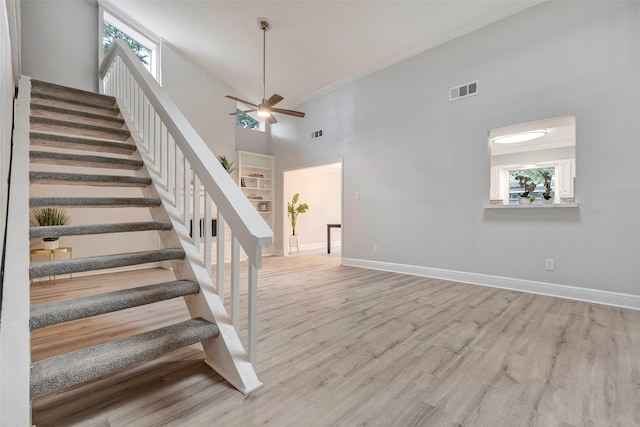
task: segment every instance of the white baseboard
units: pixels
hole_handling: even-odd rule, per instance
[[[464,283],[512,290],[581,301],[625,308],[640,310],[640,295],[627,294],[549,283],[497,276],[427,267],[349,258],[342,258],[342,265],[413,275],[441,279]]]
[[[327,249],[327,243],[325,242],[316,242],[318,243],[304,244],[300,244],[299,248],[301,251],[304,250]],[[332,241],[331,246],[333,248],[340,248],[342,242],[338,241]]]

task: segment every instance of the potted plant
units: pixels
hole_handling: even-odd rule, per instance
[[[549,172],[546,171],[541,174],[544,180],[544,184],[545,190],[542,195],[542,202],[545,204],[552,204],[553,202],[553,197],[551,193],[551,176]]]
[[[538,183],[532,182],[532,178],[523,175],[519,175],[515,177],[518,181],[521,188],[523,188],[524,192],[519,194],[520,198],[519,204],[530,204],[535,200],[535,196],[530,195],[535,189]]]
[[[31,221],[33,225],[44,226],[62,226],[70,223],[70,218],[64,210],[57,208],[45,207],[31,210]],[[59,237],[53,236],[43,238],[44,245],[44,249],[52,250],[58,247],[58,241]]]
[[[218,159],[220,162],[223,168],[230,174],[236,169],[233,166],[235,162],[236,161],[231,161],[231,162],[225,157],[227,156],[219,156]]]
[[[297,219],[299,214],[307,212],[310,209],[306,203],[301,203],[297,205],[299,198],[299,193],[296,193],[293,197],[291,202],[288,202],[288,216],[291,224],[292,230],[292,234],[289,238],[289,242],[290,252],[292,247],[299,248],[299,243],[298,237],[296,234],[296,229]]]

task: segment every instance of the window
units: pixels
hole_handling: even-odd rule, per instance
[[[121,40],[128,44],[135,54],[151,73],[151,50],[134,39],[124,32],[110,24],[110,23],[104,20],[103,27],[103,53],[106,55],[114,39]]]
[[[556,167],[549,167],[547,168],[515,169],[508,170],[509,178],[509,205],[515,205],[519,204],[519,199],[525,190],[521,185],[521,181],[520,177],[525,177],[530,179],[529,183],[535,183],[534,191],[529,192],[528,196],[541,201],[546,190],[545,184],[548,179],[549,183],[549,193],[553,199],[555,192],[555,175]],[[545,180],[545,172],[547,175],[547,180]]]
[[[122,40],[130,46],[134,53],[157,81],[160,82],[160,39],[148,30],[128,17],[122,12],[110,5],[106,9],[101,3],[100,8],[100,14],[101,22],[99,38],[100,42],[99,58],[101,62],[114,39]]]
[[[260,130],[260,122],[254,118],[249,115],[245,113],[246,114],[236,114],[236,126],[248,129],[256,130]],[[241,109],[236,109],[236,112],[241,112]]]
[[[236,112],[241,114],[236,114],[236,126],[242,128],[264,132],[265,130],[265,122],[264,118],[254,116],[255,112],[255,107],[250,107],[240,103],[238,103],[236,108]],[[252,110],[253,108],[254,112],[242,113],[242,111]]]

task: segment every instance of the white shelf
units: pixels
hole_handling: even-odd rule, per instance
[[[573,208],[577,208],[579,207],[578,203],[560,203],[556,204],[540,204],[518,205],[491,205],[489,204],[485,205],[485,209],[536,209]]]
[[[274,160],[272,156],[254,153],[239,151],[237,154],[238,170],[239,177],[238,184],[245,195],[272,230],[274,229],[273,201],[274,197],[273,189],[274,167]],[[263,247],[263,255],[273,254],[273,246]],[[263,177],[249,176],[253,173],[261,173]],[[263,197],[261,199],[248,197],[253,194]],[[260,210],[260,204],[266,204],[266,210]],[[241,186],[242,181],[244,181],[246,186]],[[264,184],[270,187],[260,187]]]

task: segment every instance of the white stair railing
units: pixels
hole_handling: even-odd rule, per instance
[[[195,275],[202,288],[207,289],[207,280],[211,281],[212,265],[216,268],[216,295],[224,303],[225,285],[224,248],[234,253],[241,248],[247,255],[248,314],[246,339],[250,364],[255,364],[257,345],[257,271],[261,266],[263,246],[272,244],[273,232],[246,198],[212,152],[160,86],[143,66],[127,45],[115,40],[100,66],[101,88],[104,93],[115,97],[121,109],[165,208],[183,244],[189,243],[187,254],[192,267],[206,272],[206,279],[200,273]],[[232,256],[229,280],[231,284],[230,322],[237,332],[245,330],[238,324],[240,256]],[[216,245],[212,246],[212,220],[216,215]],[[224,232],[227,226],[231,231],[231,236]],[[209,357],[206,363],[215,364]],[[222,319],[215,319],[219,326]]]

